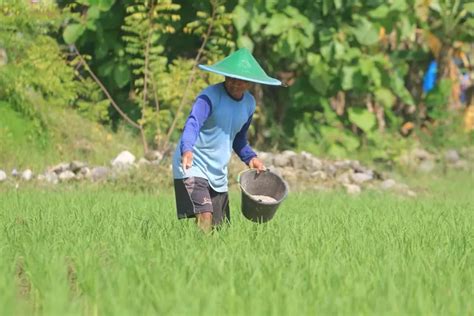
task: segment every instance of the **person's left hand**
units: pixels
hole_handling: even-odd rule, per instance
[[[249,165],[250,168],[258,170],[257,171],[257,173],[259,173],[266,170],[266,167],[265,167],[263,162],[257,157],[255,157],[250,160]]]

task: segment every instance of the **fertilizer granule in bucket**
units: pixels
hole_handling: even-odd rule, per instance
[[[269,196],[261,195],[251,195],[252,198],[260,202],[268,203],[272,203],[277,202],[277,200]]]

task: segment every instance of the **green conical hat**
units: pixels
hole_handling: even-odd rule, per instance
[[[282,85],[281,81],[268,76],[249,51],[245,48],[241,48],[224,59],[211,66],[199,65],[200,69],[208,71],[229,77],[267,85]]]

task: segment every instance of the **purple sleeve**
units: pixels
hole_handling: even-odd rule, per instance
[[[242,161],[246,163],[248,165],[251,159],[257,156],[248,143],[246,135],[251,122],[253,117],[253,115],[251,115],[246,123],[242,128],[237,134],[233,142],[233,149]]]
[[[196,100],[192,107],[191,112],[185,123],[181,139],[180,146],[181,154],[187,151],[193,151],[193,147],[197,139],[200,130],[204,123],[210,115],[212,110],[212,105],[210,99],[205,95],[200,95]]]

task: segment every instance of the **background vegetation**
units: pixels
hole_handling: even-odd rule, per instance
[[[460,146],[473,142],[473,132],[463,132],[462,115],[469,102],[462,104],[460,74],[469,72],[474,32],[473,1],[447,0],[340,1],[336,0],[301,1],[297,0],[211,1],[131,0],[24,1],[2,0],[0,4],[0,91],[1,108],[10,108],[28,122],[31,143],[44,148],[58,140],[57,120],[49,117],[58,110],[71,109],[87,121],[100,124],[111,131],[126,130],[138,139],[144,152],[153,148],[168,152],[176,140],[195,96],[202,88],[223,78],[196,70],[197,63],[211,64],[239,47],[248,47],[267,71],[287,83],[289,88],[254,86],[253,91],[259,104],[250,133],[251,144],[262,150],[291,148],[334,157],[343,157],[369,151],[372,159],[392,160],[404,150],[419,142],[432,147]],[[437,85],[430,93],[422,90],[423,75],[432,59],[438,62]],[[5,148],[8,142],[18,144],[8,129],[16,129],[3,121],[0,140]],[[456,60],[463,62],[461,67],[455,65]]]

